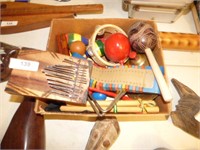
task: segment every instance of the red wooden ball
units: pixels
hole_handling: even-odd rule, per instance
[[[84,55],[86,51],[86,47],[84,43],[81,41],[76,41],[71,43],[69,49],[70,47],[70,52],[73,53],[75,52],[81,55]]]
[[[128,39],[124,34],[120,33],[115,33],[111,35],[106,39],[105,44],[105,54],[108,59],[113,62],[119,62],[123,63],[125,59],[126,60],[128,58],[131,48],[130,49],[130,44]]]

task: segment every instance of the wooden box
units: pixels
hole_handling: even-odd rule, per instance
[[[53,20],[51,25],[47,48],[47,50],[56,52],[57,50],[56,36],[61,34],[68,33],[77,33],[87,38],[90,38],[95,29],[97,25],[109,24],[113,24],[118,26],[124,30],[127,33],[130,27],[134,22],[139,20],[133,19],[112,19],[108,18],[106,19],[57,19]],[[161,95],[157,96],[155,100],[156,104],[159,108],[159,113],[110,113],[112,112],[106,113],[105,117],[111,117],[115,116],[118,120],[123,121],[131,121],[158,120],[164,120],[168,119],[169,116],[171,111],[171,102],[166,103],[163,99]],[[82,120],[93,121],[97,119],[98,115],[95,113],[89,112],[91,113],[85,112],[55,112],[45,111],[44,108],[49,104],[48,100],[44,99],[37,99],[35,107],[35,112],[39,114],[45,115],[46,117],[55,118],[62,118],[76,120]],[[160,43],[158,39],[158,41],[157,46],[153,52],[157,61],[160,66],[164,66],[161,44]],[[159,39],[159,35],[157,29],[156,25],[153,21],[145,20],[144,21],[149,23],[152,25],[156,32],[158,36],[157,38]],[[145,93],[143,96],[145,97]],[[165,76],[166,78],[166,73]]]

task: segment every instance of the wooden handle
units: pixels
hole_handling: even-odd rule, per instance
[[[171,50],[176,50],[191,51],[196,52],[200,51],[200,35],[195,34],[181,33],[165,32],[159,32],[160,40],[161,44],[164,49]]]
[[[146,54],[148,59],[151,66],[156,79],[160,88],[161,93],[163,97],[164,101],[168,102],[172,100],[172,96],[170,92],[167,84],[161,71],[155,59],[155,57],[154,57],[152,52],[151,49],[147,48],[146,50],[145,48],[145,52]]]
[[[73,17],[75,13],[76,14],[91,13],[102,13],[103,11],[103,5],[101,4],[76,5],[55,6],[49,5],[35,4],[31,3],[11,2],[2,2],[0,3],[1,13],[1,34],[8,34],[22,32],[46,27],[50,26],[51,20],[55,18],[66,18]],[[14,20],[15,24],[16,25],[10,25]],[[4,24],[7,26],[2,26],[2,24]],[[6,23],[8,20],[9,24]]]
[[[14,16],[27,15],[45,14],[64,13],[72,13],[76,14],[88,13],[102,13],[103,11],[103,5],[101,4],[96,4],[78,5],[73,5],[57,6],[38,4],[29,3],[13,2],[3,2],[0,4],[1,6],[1,16]]]
[[[74,16],[75,15],[71,13],[66,14],[62,14],[58,13],[59,14],[50,14],[32,15],[27,15],[13,16],[9,16],[1,17],[2,21],[2,22],[11,21],[17,21],[17,24],[13,26],[0,26],[1,34],[9,34],[21,32],[29,31],[42,28],[49,27],[51,23],[52,19],[59,18],[73,18]]]
[[[1,148],[4,149],[45,149],[45,129],[44,120],[43,116],[35,114],[34,109],[35,103],[35,99],[33,98],[25,97],[23,101],[20,105],[13,117],[7,130],[2,140],[1,144]]]

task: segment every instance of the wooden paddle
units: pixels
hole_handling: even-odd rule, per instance
[[[49,26],[50,25],[50,21],[54,18],[71,17],[77,14],[99,13],[103,13],[103,5],[101,4],[76,5],[55,6],[51,5],[35,4],[31,3],[11,2],[1,2],[0,6],[1,10],[1,34],[7,34],[33,30],[33,29],[37,29]]]

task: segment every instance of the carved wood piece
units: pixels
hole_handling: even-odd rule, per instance
[[[163,48],[167,50],[179,50],[186,51],[199,52],[200,50],[200,35],[196,34],[182,33],[166,32],[159,32],[160,40],[162,47]]]
[[[13,117],[3,138],[1,142],[0,150],[1,149],[45,149],[45,129],[44,120],[43,116],[35,114],[34,110],[35,102],[35,98],[25,97],[23,101],[20,105]]]
[[[175,87],[177,90],[180,96],[180,99],[177,106],[176,105],[176,110],[171,113],[172,120],[175,126],[179,127],[180,128],[184,131],[200,139],[200,122],[197,121],[194,117],[200,110],[200,97],[193,91],[188,87],[181,83],[177,80],[176,79],[172,79],[172,82]]]
[[[86,103],[87,93],[90,78],[89,77],[89,62],[85,60],[72,57],[52,52],[36,50],[20,50],[17,59],[39,62],[39,67],[37,71],[30,71],[13,69],[10,77],[7,84],[5,91],[11,94],[16,94],[20,95],[51,99],[83,104]]]
[[[87,143],[85,150],[104,150],[109,149],[118,137],[118,136],[120,132],[120,128],[118,122],[116,118],[105,118],[107,119],[97,120],[91,131],[90,136]]]

